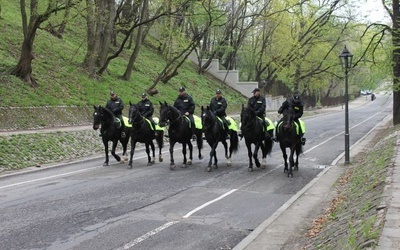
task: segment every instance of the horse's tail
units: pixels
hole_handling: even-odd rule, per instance
[[[203,147],[203,133],[201,129],[196,129],[196,140],[198,149],[202,149]]]
[[[156,142],[157,142],[159,148],[163,148],[164,144],[164,130],[157,130]]]
[[[239,142],[238,135],[237,131],[233,130],[229,130],[231,131],[230,134],[230,147],[232,150],[232,152],[236,153],[238,150],[239,146]]]
[[[266,150],[266,154],[269,155],[272,151],[273,145],[274,143],[272,139],[273,135],[273,130],[271,130],[267,131],[268,135],[267,135],[265,140],[264,141],[264,145]]]

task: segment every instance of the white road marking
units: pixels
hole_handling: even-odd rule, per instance
[[[234,189],[222,195],[215,199],[205,203],[202,205],[194,209],[188,213],[184,216],[183,217],[183,218],[187,218],[191,216],[194,213],[210,205],[215,202],[220,200],[229,195],[238,190],[239,189]]]
[[[166,223],[163,225],[151,231],[150,231],[136,239],[126,244],[122,247],[120,248],[115,249],[117,250],[126,250],[131,248],[141,242],[152,236],[173,225],[179,223],[179,221],[173,221]]]

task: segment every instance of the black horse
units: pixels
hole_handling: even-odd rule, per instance
[[[233,152],[237,152],[239,143],[238,142],[238,136],[237,131],[231,129],[228,131],[225,130],[223,126],[222,121],[219,121],[218,119],[210,109],[208,105],[205,110],[203,106],[201,107],[202,113],[201,117],[203,129],[207,141],[211,148],[210,155],[210,159],[207,167],[207,171],[210,172],[211,170],[212,159],[214,158],[214,163],[213,167],[218,169],[218,161],[216,151],[216,149],[220,141],[223,145],[225,150],[225,156],[228,160],[228,166],[231,166],[231,157]],[[230,139],[229,154],[228,153],[228,149],[226,139],[227,134]]]
[[[129,116],[129,124],[133,125],[131,136],[131,148],[129,164],[128,165],[131,170],[132,166],[132,160],[137,142],[145,143],[145,148],[148,158],[148,166],[152,165],[155,161],[155,147],[152,139],[156,139],[159,149],[159,161],[162,162],[163,160],[162,156],[163,138],[164,134],[163,130],[157,131],[157,134],[154,127],[153,129],[151,122],[144,118],[140,113],[138,109],[137,105],[130,103]],[[149,146],[151,148],[152,152],[152,156],[151,158]]]
[[[121,139],[121,132],[122,132],[120,128],[118,129],[115,123],[115,117],[113,113],[108,109],[104,107],[100,106],[94,106],[93,121],[93,129],[98,130],[101,124],[100,132],[104,146],[105,150],[105,159],[104,166],[108,166],[109,161],[108,150],[108,142],[112,140],[112,148],[111,153],[118,162],[124,163],[124,159],[123,159],[115,153],[118,142],[119,141],[121,142],[123,149],[123,156],[125,156],[125,160],[127,160],[127,153],[126,155],[128,140],[129,142],[129,135],[131,131],[131,127],[125,126],[125,131],[126,137]]]
[[[272,138],[273,134],[273,130],[266,130],[263,126],[261,119],[258,118],[255,113],[251,108],[245,107],[242,104],[241,116],[241,132],[245,139],[245,143],[248,151],[249,162],[249,166],[248,171],[253,172],[253,167],[252,156],[254,159],[255,163],[258,168],[261,166],[262,170],[266,168],[266,156],[272,152],[273,142]],[[258,150],[261,148],[262,154],[262,163],[261,165],[258,159]],[[252,152],[251,145],[254,144],[255,146],[253,154]]]
[[[202,130],[197,128],[192,130],[189,119],[181,114],[175,107],[168,105],[165,101],[164,103],[160,102],[160,120],[159,125],[162,127],[169,125],[168,132],[169,139],[170,145],[169,149],[170,155],[170,170],[175,169],[175,165],[174,161],[173,152],[174,145],[178,142],[182,144],[183,162],[182,168],[187,166],[185,165],[191,165],[193,157],[193,146],[191,140],[193,133],[192,131],[194,130],[194,134],[196,135],[197,145],[199,152],[198,157],[202,160],[201,150],[203,146]],[[186,144],[189,148],[189,160],[187,160],[186,155]]]
[[[294,170],[298,170],[298,157],[302,152],[301,136],[296,132],[296,125],[294,121],[295,112],[293,108],[289,107],[288,109],[284,110],[283,115],[282,121],[277,125],[276,129],[278,133],[276,133],[280,146],[283,155],[285,167],[283,171],[288,173],[288,177],[293,177],[293,173],[292,170],[294,165]],[[290,165],[288,169],[286,148],[290,148],[290,152],[289,161]],[[296,153],[296,161],[294,161],[294,153]]]

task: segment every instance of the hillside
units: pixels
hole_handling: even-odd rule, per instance
[[[131,101],[135,103],[140,100],[140,94],[146,90],[152,83],[153,79],[160,73],[166,63],[159,54],[146,45],[141,49],[140,54],[130,81],[121,80],[120,77],[124,72],[132,50],[125,50],[119,58],[112,60],[106,74],[96,79],[89,77],[81,66],[85,53],[86,39],[85,28],[85,20],[78,15],[71,19],[66,29],[62,39],[55,37],[43,29],[38,30],[34,43],[35,58],[33,62],[33,74],[40,85],[36,88],[32,88],[15,77],[7,73],[17,62],[19,57],[22,39],[21,15],[19,9],[19,2],[13,1],[4,1],[2,5],[2,19],[0,19],[0,47],[5,49],[0,50],[0,106],[4,108],[0,112],[8,112],[5,107],[75,106],[86,107],[93,105],[103,105],[109,97],[109,91],[114,90],[127,105]],[[178,75],[166,84],[161,83],[157,86],[158,94],[149,98],[156,104],[160,101],[172,102],[177,96],[179,86],[186,86],[188,92],[194,99],[198,107],[209,103],[210,98],[214,96],[215,89],[221,88],[228,103],[228,110],[236,109],[247,100],[239,93],[210,76],[204,76],[196,73],[195,65],[188,61],[182,67]],[[53,24],[57,22],[58,15],[49,20]]]

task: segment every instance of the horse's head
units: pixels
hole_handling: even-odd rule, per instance
[[[282,119],[283,123],[282,124],[285,129],[290,129],[292,127],[295,115],[295,113],[293,107],[289,106],[288,108],[284,110],[282,114],[283,114],[283,118]]]
[[[135,120],[138,120],[136,119],[141,118],[141,115],[136,104],[131,104],[133,103],[129,102],[130,106],[129,111],[129,121],[128,119],[129,124],[133,124]]]
[[[205,129],[211,126],[216,120],[216,118],[213,112],[211,111],[209,106],[208,105],[205,109],[202,105],[201,109],[202,113],[201,117],[203,128]]]
[[[103,108],[100,106],[92,106],[94,107],[93,118],[93,129],[96,130],[99,128],[101,123],[103,119]]]
[[[93,129],[96,130],[100,127],[100,125],[105,123],[108,122],[113,122],[114,116],[112,112],[106,108],[99,105],[100,106],[94,106],[93,119]]]
[[[160,111],[159,125],[162,127],[167,126],[169,122],[170,116],[170,107],[166,102],[162,103],[160,100],[160,108],[159,113]]]
[[[245,107],[242,103],[242,108],[240,116],[241,120],[241,126],[244,127],[248,127],[248,126],[253,124],[256,118],[256,114],[255,114],[254,110],[248,107]]]

